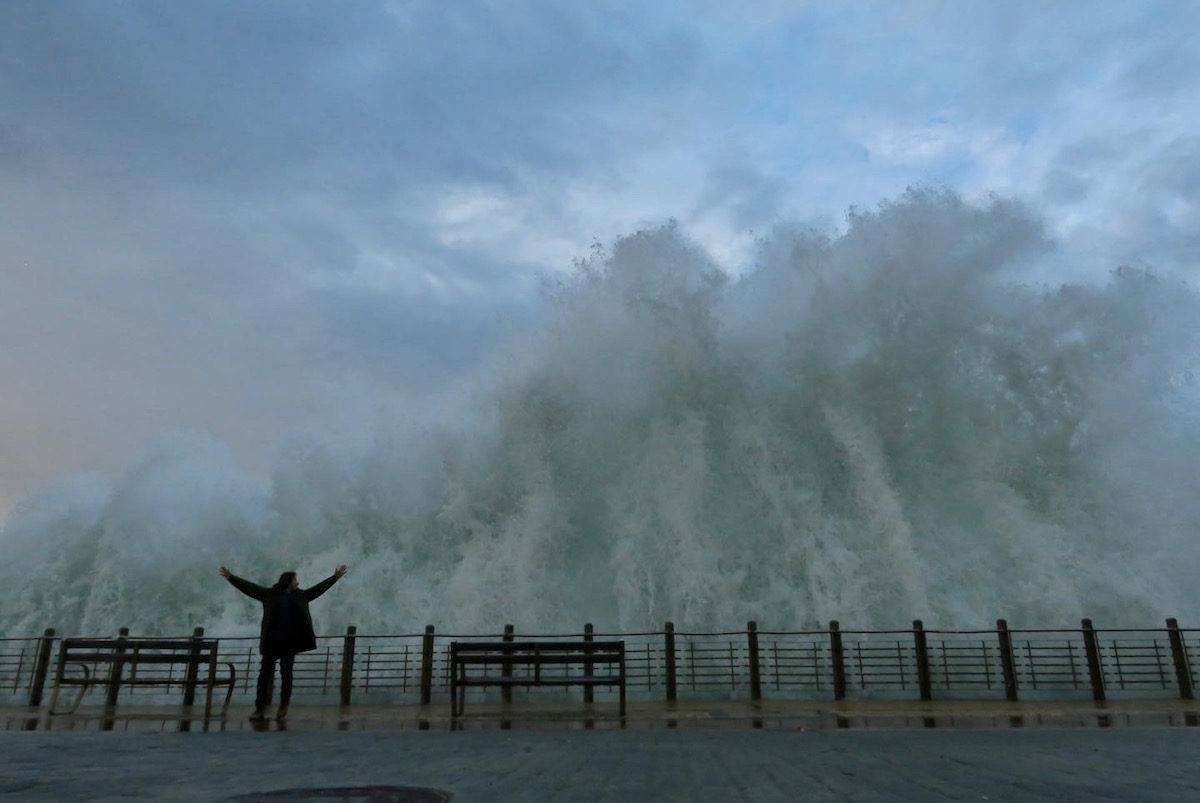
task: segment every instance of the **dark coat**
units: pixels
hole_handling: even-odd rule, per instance
[[[243,593],[261,602],[263,607],[263,616],[260,631],[260,652],[267,652],[267,636],[279,618],[282,599],[286,591],[272,587],[264,587],[231,574],[227,579],[236,588]],[[334,575],[307,589],[298,589],[296,593],[296,603],[301,615],[297,626],[298,638],[294,645],[296,653],[316,650],[316,638],[308,603],[329,590],[339,579]]]

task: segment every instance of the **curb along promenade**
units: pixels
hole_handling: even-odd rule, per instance
[[[367,731],[308,730],[279,732],[212,732],[208,733],[7,731],[0,733],[0,796],[22,801],[107,800],[249,801],[315,800],[404,801],[678,801],[1145,800],[1200,800],[1200,775],[1194,759],[1200,749],[1200,729],[1159,727],[1065,728],[754,730],[691,727],[614,730],[510,729]]]

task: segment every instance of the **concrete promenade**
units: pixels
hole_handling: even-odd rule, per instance
[[[1121,704],[857,703],[851,705],[712,703],[673,708],[649,704],[631,709],[624,728],[598,710],[595,719],[585,720],[576,707],[478,707],[461,730],[452,730],[443,712],[409,707],[360,707],[340,714],[335,707],[296,708],[285,726],[249,727],[242,709],[231,710],[226,726],[181,733],[178,713],[168,709],[124,709],[109,733],[93,711],[47,723],[18,708],[0,711],[0,795],[12,800],[349,800],[408,801],[449,799],[460,801],[1129,800],[1200,800],[1200,734],[1192,704],[1159,701]]]

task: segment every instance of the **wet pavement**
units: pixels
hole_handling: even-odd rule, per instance
[[[1188,701],[1146,701],[1115,703],[748,703],[632,704],[623,724],[605,705],[589,713],[573,705],[477,705],[456,729],[442,706],[295,707],[286,722],[254,727],[237,706],[224,723],[182,719],[178,708],[121,708],[112,719],[95,709],[53,719],[19,708],[0,710],[0,797],[34,801],[89,800],[657,801],[664,800],[1200,800],[1198,708]]]
[[[38,711],[20,707],[0,707],[0,730],[100,731],[237,731],[482,730],[505,729],[532,730],[650,730],[661,729],[746,730],[808,730],[897,728],[952,729],[1015,728],[1200,727],[1200,705],[1195,701],[1151,699],[1101,702],[1083,701],[839,701],[748,701],[630,702],[623,722],[612,704],[597,703],[590,708],[579,702],[521,701],[506,706],[498,703],[470,703],[461,719],[451,720],[448,703],[427,706],[411,705],[293,705],[285,722],[254,723],[248,720],[249,707],[233,705],[227,718],[214,717],[206,724],[201,716],[186,715],[180,706],[122,705],[107,715],[102,706],[81,707],[74,715],[47,716],[45,709]]]

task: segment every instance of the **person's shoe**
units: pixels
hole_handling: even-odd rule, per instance
[[[279,706],[276,713],[276,720],[279,721],[286,719],[288,712],[288,705],[284,704]]]
[[[250,721],[259,722],[266,721],[268,718],[264,708],[256,708],[249,718]]]

